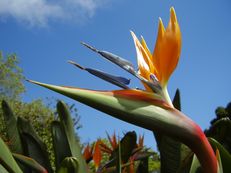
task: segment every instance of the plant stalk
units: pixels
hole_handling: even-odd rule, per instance
[[[187,128],[190,130],[187,132],[188,138],[186,135],[179,141],[181,141],[189,147],[196,155],[202,167],[203,173],[217,173],[218,169],[218,163],[216,157],[216,156],[208,140],[201,128],[194,122],[189,118],[185,116],[187,122],[187,124],[192,127]],[[177,114],[182,114],[181,112],[176,110],[179,113]]]
[[[198,125],[195,126],[197,133],[196,139],[194,139],[194,145],[191,145],[191,148],[196,155],[198,159],[199,160],[202,167],[203,172],[206,173],[217,173],[218,169],[218,163],[214,152],[210,144],[207,139],[207,138],[201,129]],[[190,144],[189,145],[190,147]]]

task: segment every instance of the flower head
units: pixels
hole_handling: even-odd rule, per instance
[[[179,125],[179,120],[183,116],[175,116],[174,108],[167,92],[166,83],[177,64],[179,58],[181,43],[181,36],[179,27],[174,9],[170,8],[170,17],[169,24],[166,31],[160,19],[158,35],[153,55],[149,50],[144,39],[143,38],[139,41],[133,32],[131,32],[135,45],[137,54],[138,66],[138,71],[136,71],[132,63],[116,55],[106,51],[97,49],[87,44],[82,42],[83,45],[95,52],[99,54],[104,58],[115,64],[128,72],[140,80],[145,85],[145,90],[139,89],[132,89],[128,86],[131,81],[125,77],[115,76],[99,70],[84,67],[72,61],[68,62],[85,71],[117,86],[123,89],[121,90],[105,91],[98,91],[69,87],[54,86],[33,81],[30,81],[65,95],[81,102],[104,112],[115,115],[119,118],[141,126],[145,124],[146,128],[151,129],[153,128],[153,124],[151,124],[143,118],[140,122],[133,122],[132,118],[128,120],[126,116],[132,115],[135,120],[135,116],[144,117],[147,119],[155,117],[157,121],[156,125],[160,126],[165,132],[166,126],[162,125],[162,119],[166,118],[163,124],[170,125],[169,128]],[[173,122],[172,118],[177,120]]]
[[[72,61],[68,61],[83,71],[84,70],[104,80],[122,88],[122,90],[104,91],[87,90],[78,88],[57,86],[33,81],[29,81],[49,89],[67,96],[78,101],[117,118],[150,130],[160,132],[161,134],[169,136],[187,145],[195,152],[203,167],[205,172],[217,173],[217,160],[209,143],[200,127],[184,114],[173,107],[172,103],[167,91],[167,83],[171,75],[177,66],[180,54],[181,46],[181,35],[175,12],[172,7],[170,10],[170,20],[167,28],[165,29],[161,20],[159,22],[159,29],[155,47],[153,53],[150,52],[143,38],[139,41],[133,32],[132,33],[136,49],[139,69],[137,72],[132,64],[132,63],[116,55],[106,51],[97,49],[85,43],[81,43],[88,48],[99,54],[106,59],[112,62],[136,77],[144,84],[145,90],[137,89],[131,89],[128,87],[130,80],[123,77],[111,75],[102,71],[90,68],[86,68]]]

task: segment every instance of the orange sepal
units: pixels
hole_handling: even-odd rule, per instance
[[[147,46],[143,38],[142,39],[142,43],[138,40],[135,34],[131,31],[131,34],[133,38],[137,54],[137,58],[139,70],[139,74],[147,80],[150,81],[150,77],[153,72],[154,72],[154,68],[153,63],[150,58],[151,58],[151,54],[147,47]],[[151,91],[151,89],[145,84],[144,83],[145,88],[149,91]],[[145,47],[142,46],[144,45]]]
[[[162,22],[160,19],[159,25],[159,29],[155,47],[153,55],[153,60],[157,73],[155,74],[158,79],[162,85],[166,85],[166,84],[169,79],[169,78],[175,69],[178,63],[181,50],[181,34],[180,29],[175,12],[173,6],[170,10],[170,18],[168,26],[166,30],[165,32],[165,30]]]
[[[83,156],[86,161],[87,162],[92,159],[92,154],[93,148],[89,146],[91,145],[88,144],[87,145],[84,149]]]
[[[94,150],[93,159],[95,166],[96,170],[97,170],[99,166],[102,159],[102,156],[100,148],[100,144],[102,143],[101,140],[97,140],[97,141],[94,146]]]

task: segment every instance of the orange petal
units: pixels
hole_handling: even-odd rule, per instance
[[[161,84],[164,85],[166,84],[169,78],[175,69],[178,63],[181,50],[181,34],[179,25],[176,16],[173,6],[170,10],[170,18],[168,26],[165,32],[164,29],[162,22],[160,20],[158,35],[153,55],[153,59],[155,67],[157,71],[156,75]]]
[[[112,136],[110,142],[111,140],[111,145],[113,149],[116,149],[118,146],[118,144],[115,132],[114,133]]]
[[[164,37],[165,29],[162,21],[160,17],[159,20],[158,33],[156,42],[152,58],[152,62],[154,63],[155,69],[156,69],[155,74],[158,80],[162,79],[161,78],[161,74],[157,72],[161,71],[160,70],[159,68],[160,66],[160,57],[156,57],[155,53],[159,52],[160,47],[159,49],[161,43],[162,43]]]
[[[141,36],[141,44],[143,47],[145,51],[150,59],[151,61],[152,55],[146,43],[145,39]]]
[[[141,44],[139,40],[137,38],[135,34],[131,31],[132,36],[135,44],[137,55],[137,59],[139,68],[141,75],[142,76],[148,80],[149,80],[151,72],[153,71],[153,67],[154,68],[152,63],[148,55],[148,54]]]
[[[96,170],[97,170],[99,166],[102,159],[102,156],[100,148],[101,140],[98,140],[95,145],[94,147],[94,151],[93,158]]]
[[[90,160],[92,156],[92,150],[89,144],[84,148],[84,150],[83,155],[86,161]]]
[[[150,80],[150,76],[154,71],[154,67],[152,61],[151,62],[149,55],[147,54],[149,54],[139,41],[133,32],[131,31],[132,36],[135,44],[137,54],[137,58],[139,70],[139,74],[143,77],[148,80]],[[143,83],[146,89],[146,90],[151,91],[152,91],[147,85]]]
[[[145,39],[141,36],[141,44],[148,55],[149,59],[150,59],[151,63],[150,69],[151,73],[156,75],[157,71],[156,70],[153,61],[154,63],[153,58],[153,57],[146,43]]]

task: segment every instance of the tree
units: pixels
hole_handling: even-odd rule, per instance
[[[20,94],[26,91],[22,81],[26,78],[23,75],[22,70],[18,65],[19,62],[16,56],[16,54],[8,54],[5,58],[3,55],[1,51],[0,52],[0,99],[2,99],[4,98],[16,100],[20,98]]]
[[[47,145],[49,153],[52,160],[53,156],[52,149],[52,145],[50,129],[50,122],[54,119],[54,115],[52,109],[45,105],[41,99],[35,100],[29,103],[24,103],[21,99],[20,95],[26,91],[23,81],[25,78],[23,74],[23,70],[18,66],[19,62],[18,58],[17,58],[16,54],[9,54],[4,57],[1,51],[0,54],[0,102],[6,99],[12,108],[14,114],[22,117],[30,121],[34,126],[36,131],[45,143]],[[3,122],[3,116],[2,109],[0,109],[0,136],[8,143],[10,148],[10,141],[7,141],[6,133],[6,129]]]
[[[231,102],[229,102],[226,107],[218,106],[215,111],[216,117],[209,123],[211,124],[209,128],[205,130],[206,136],[211,137],[215,139],[220,143],[231,153],[231,115]]]

